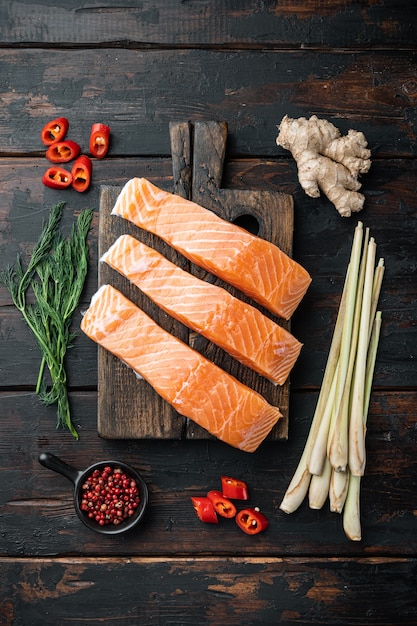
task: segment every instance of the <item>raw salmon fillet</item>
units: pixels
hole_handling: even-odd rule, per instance
[[[116,201],[112,214],[121,216],[139,227],[157,235],[193,262],[234,286],[274,313],[284,318],[289,319],[304,295],[311,281],[311,277],[306,270],[274,245],[217,216],[215,213],[179,196],[163,191],[144,178],[133,178],[126,183]]]
[[[283,385],[300,352],[302,345],[286,330],[264,315],[257,309],[236,298],[224,289],[197,278],[172,263],[161,254],[129,235],[121,235],[102,257],[102,260],[127,278],[166,312],[193,330],[201,334],[222,348],[239,361],[277,384]]]
[[[278,408],[270,405],[261,395],[246,386],[158,325],[139,308],[112,286],[104,285],[94,295],[81,323],[81,328],[88,337],[120,359],[141,377],[148,381],[153,388],[182,415],[191,419],[222,441],[247,452],[255,451],[282,415]]]

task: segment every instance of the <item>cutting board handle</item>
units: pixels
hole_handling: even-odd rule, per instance
[[[170,122],[169,127],[172,159],[173,181],[173,193],[188,200],[192,200],[192,126],[190,122]]]
[[[293,216],[293,197],[282,192],[254,189],[227,189],[222,187],[223,171],[225,161],[228,126],[225,121],[200,121],[193,123],[187,121],[171,123],[170,130],[173,176],[173,191],[180,196],[193,201],[213,211],[222,217],[258,235],[275,243],[288,254],[292,254]]]
[[[216,195],[221,186],[226,149],[227,133],[227,122],[222,122],[209,121],[196,123],[194,127],[193,179],[192,183],[193,195],[193,200],[195,195],[210,193]]]
[[[194,197],[203,193],[211,193],[216,195],[221,186],[228,130],[227,123],[223,121],[219,122],[213,121],[191,123],[192,122],[171,122],[169,127],[171,146],[173,178],[173,192],[187,199],[196,201]]]

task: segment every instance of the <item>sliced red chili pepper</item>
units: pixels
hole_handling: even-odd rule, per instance
[[[242,510],[238,512],[235,519],[237,524],[241,530],[247,534],[254,535],[259,533],[268,528],[269,522],[267,518],[260,512],[258,508],[248,508]]]
[[[73,165],[71,175],[72,173],[72,187],[78,192],[83,192],[87,190],[89,186],[91,181],[92,167],[92,163],[90,159],[84,155],[80,155],[76,160]]]
[[[41,138],[44,145],[49,146],[54,143],[63,140],[68,130],[69,126],[68,120],[64,117],[59,117],[47,123],[43,128],[41,132]]]
[[[245,482],[231,477],[225,476],[221,476],[222,492],[226,498],[242,500],[249,500],[249,495],[247,486]]]
[[[235,517],[237,510],[235,506],[229,499],[225,498],[221,492],[216,490],[208,491],[207,497],[212,501],[215,511],[221,516],[227,518],[231,518]]]
[[[107,153],[109,148],[110,138],[110,127],[104,124],[100,123],[96,123],[92,125],[89,145],[90,153],[95,157],[100,159],[104,157]]]
[[[218,524],[218,519],[212,501],[207,497],[191,497],[192,503],[195,511],[197,515],[202,522]]]
[[[78,156],[81,150],[80,146],[76,142],[72,141],[59,141],[61,142],[56,142],[49,146],[48,150],[46,152],[46,156],[51,162],[56,163],[62,163],[70,161]]]
[[[47,169],[42,178],[43,184],[51,188],[56,189],[62,189],[66,188],[70,186],[72,182],[72,174],[68,171],[63,168],[58,166],[54,166]]]

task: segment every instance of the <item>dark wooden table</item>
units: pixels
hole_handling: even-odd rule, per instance
[[[64,226],[69,226],[80,210],[92,206],[96,212],[90,236],[91,264],[85,291],[74,321],[74,330],[97,285],[97,245],[100,185],[120,185],[137,174],[169,189],[172,183],[169,129],[170,121],[226,120],[229,131],[223,187],[283,191],[293,195],[295,206],[294,257],[310,271],[314,282],[292,320],[292,331],[305,345],[291,377],[289,441],[266,443],[252,456],[215,441],[104,440],[97,435],[97,348],[79,333],[67,361],[72,412],[81,437],[76,442],[68,432],[55,428],[55,409],[42,406],[34,393],[39,357],[34,341],[4,288],[0,286],[0,624],[14,625],[68,624],[157,625],[307,624],[380,625],[417,624],[416,308],[417,116],[417,3],[376,0],[345,2],[201,1],[103,2],[59,1],[52,3],[0,0],[0,266],[13,263],[18,251],[27,259],[51,207],[57,200],[66,200]],[[360,218],[371,229],[387,267],[380,302],[383,324],[368,425],[368,461],[361,494],[363,541],[348,542],[339,516],[327,510],[312,511],[306,503],[290,517],[278,508],[305,443],[323,373],[357,217],[341,218],[325,198],[311,200],[300,190],[294,160],[274,143],[283,115],[327,117],[344,133],[351,127],[364,132],[374,157],[371,170],[362,180],[366,203]],[[84,528],[74,513],[70,481],[39,466],[39,453],[51,451],[79,469],[108,457],[118,457],[140,469],[150,486],[150,508],[145,523],[130,536],[104,538]],[[94,182],[88,194],[46,189],[40,181],[47,164],[39,134],[45,122],[62,114],[70,120],[70,137],[86,146],[91,124],[99,120],[112,126],[112,145],[108,158],[94,164]],[[232,524],[202,526],[190,508],[190,496],[214,487],[223,473],[247,478],[253,499],[271,519],[268,531],[256,537],[243,536]]]

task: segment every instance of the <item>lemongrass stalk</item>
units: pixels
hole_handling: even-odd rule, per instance
[[[372,296],[370,310],[370,320],[375,320],[375,316],[377,307],[385,269],[384,264],[384,259],[380,258],[374,273],[372,288]],[[375,326],[375,322],[369,324],[368,341],[369,350],[371,350],[371,333],[374,332]],[[372,355],[371,360],[368,354],[367,361],[367,368],[370,361],[372,364]],[[369,381],[369,376],[367,372],[365,381]],[[368,401],[369,403],[370,390],[368,390]],[[376,347],[374,344],[372,350],[376,351]],[[367,412],[367,406],[363,411]],[[371,381],[372,383],[372,376]]]
[[[338,362],[343,328],[343,321],[345,312],[348,280],[349,272],[349,267],[348,265],[334,329],[324,373],[316,407],[313,417],[311,430],[312,434],[312,442],[314,442],[325,410],[328,402],[328,397],[335,374]],[[309,455],[306,463],[309,464]]]
[[[348,489],[345,504],[343,511],[343,526],[346,536],[352,541],[360,541],[362,537],[360,513],[360,489],[361,477],[350,475]]]
[[[307,466],[307,459],[309,452],[308,448],[310,436],[309,436],[298,465],[283,498],[279,508],[286,513],[289,514],[295,511],[300,506],[307,494],[311,479],[311,475]],[[312,435],[312,431],[310,431],[310,435]]]
[[[373,322],[370,342],[367,359],[365,393],[364,408],[364,423],[366,427],[373,380],[377,351],[379,343],[380,334],[382,322],[382,315],[381,311],[377,311]]]
[[[354,237],[351,252],[346,301],[346,307],[343,322],[342,336],[340,350],[340,366],[338,374],[338,383],[337,396],[336,400],[339,401],[343,391],[343,387],[348,365],[350,350],[350,344],[355,307],[359,267],[361,257],[361,253],[363,234],[363,222],[359,222],[355,229]]]
[[[312,446],[315,440],[316,434],[322,418],[322,414],[327,400],[328,390],[331,384],[337,364],[340,348],[344,312],[346,300],[347,280],[349,272],[348,268],[340,302],[334,331],[331,343],[323,379],[316,407],[305,446],[301,457],[292,479],[285,493],[279,508],[289,514],[293,512],[300,506],[308,492],[311,476],[308,466]]]
[[[324,504],[328,496],[330,483],[331,471],[332,469],[328,458],[326,457],[322,473],[319,475],[314,475],[312,476],[309,488],[309,507],[312,509],[320,509]]]
[[[367,355],[369,343],[369,330],[372,325],[370,318],[375,267],[376,245],[372,237],[368,246],[368,251],[362,305],[355,372],[352,391],[349,430],[349,468],[352,475],[363,476],[366,461],[365,438],[364,409]]]
[[[339,405],[335,407],[333,429],[333,437],[329,444],[329,458],[334,469],[339,472],[345,472],[348,458],[348,430],[351,387],[355,363],[361,315],[362,298],[365,276],[369,238],[369,228],[366,229],[358,278],[350,347],[348,366],[345,382]]]
[[[370,315],[370,320],[374,320],[376,315],[381,287],[385,269],[384,263],[384,259],[380,258],[377,266],[375,270],[374,277],[372,293],[372,299]],[[371,337],[371,333],[373,329],[373,323],[371,323],[369,330],[369,342]]]
[[[361,477],[350,475],[348,491],[343,512],[343,525],[346,536],[353,541],[361,541],[360,502],[360,493]],[[377,311],[373,324],[368,354],[366,372],[365,400],[364,401],[364,421],[365,427],[367,421],[374,371],[382,321],[382,315],[380,311]]]
[[[349,482],[349,470],[342,472],[335,471],[333,467],[332,470],[329,489],[330,510],[333,512],[341,513],[343,509],[347,494]]]
[[[327,445],[329,432],[333,411],[336,389],[338,367],[336,367],[330,389],[317,432],[312,446],[308,463],[308,468],[311,474],[315,475],[319,475],[322,473],[327,453]]]
[[[361,293],[365,272],[365,264],[363,260],[365,253],[361,255],[363,229],[362,224],[360,229],[356,228],[352,250],[351,266],[352,270],[349,279],[346,311],[344,321],[341,345],[337,386],[333,417],[330,428],[327,453],[332,466],[338,471],[345,471],[348,463],[348,438],[349,418],[348,403],[356,349],[360,315],[358,308],[360,301],[357,295]],[[366,228],[364,250],[366,250],[370,230]]]

